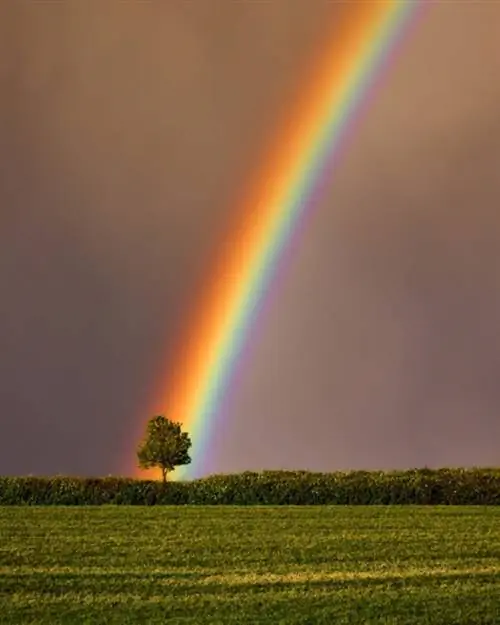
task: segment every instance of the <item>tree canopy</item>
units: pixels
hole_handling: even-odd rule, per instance
[[[158,415],[149,420],[145,437],[141,442],[137,451],[139,467],[144,469],[159,468],[162,473],[163,481],[166,482],[168,473],[173,471],[177,466],[186,465],[192,461],[189,452],[192,443],[187,432],[182,432],[182,427],[180,423],[174,422],[162,415]]]

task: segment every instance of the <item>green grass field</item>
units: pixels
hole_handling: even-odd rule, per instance
[[[297,624],[388,623],[402,625],[421,623],[436,625],[500,623],[500,508],[362,507],[176,507],[24,508],[0,508],[0,623],[30,624],[89,623],[172,623],[187,624],[242,623]]]

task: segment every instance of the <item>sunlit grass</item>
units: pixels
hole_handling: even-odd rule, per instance
[[[0,508],[0,623],[230,623],[378,623],[481,624],[500,622],[500,508],[362,507],[195,507]]]

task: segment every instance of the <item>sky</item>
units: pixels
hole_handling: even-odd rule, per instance
[[[135,447],[158,377],[170,353],[224,229],[294,93],[299,87],[339,5],[321,0],[218,1],[35,3],[7,0],[0,5],[0,453],[0,474],[113,474],[133,472]],[[500,336],[499,332],[500,201],[500,2],[435,2],[413,29],[376,90],[316,210],[308,220],[255,330],[237,379],[220,415],[205,468],[211,472],[269,468],[335,469],[498,464],[500,456]]]

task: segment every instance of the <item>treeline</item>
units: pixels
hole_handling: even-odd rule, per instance
[[[421,469],[415,470],[387,472],[363,471],[320,473],[301,471],[281,471],[245,472],[240,474],[216,475],[192,481],[166,483],[115,477],[96,478],[48,477],[0,477],[0,505],[273,505],[400,505],[411,504],[444,505],[500,505],[500,469]]]

